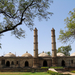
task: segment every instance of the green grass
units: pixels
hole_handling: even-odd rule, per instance
[[[29,72],[0,72],[0,75],[51,75],[46,72],[33,72],[35,73]]]
[[[47,70],[49,71],[45,72],[33,72],[35,73],[29,72],[0,72],[0,75],[71,75],[69,74],[62,74],[55,72]],[[47,74],[47,72],[48,72],[48,73]]]

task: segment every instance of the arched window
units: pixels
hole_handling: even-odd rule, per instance
[[[5,65],[5,60],[2,60],[1,63],[1,65]]]
[[[62,59],[61,66],[65,67],[65,61],[63,60]]]
[[[14,62],[12,60],[11,65],[14,65]]]
[[[8,60],[6,63],[6,67],[10,67],[10,62]]]
[[[45,59],[43,62],[43,66],[46,67],[47,65],[47,61]]]
[[[28,61],[25,62],[25,67],[28,67],[29,65]]]

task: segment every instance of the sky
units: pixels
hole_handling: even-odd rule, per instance
[[[48,51],[52,52],[51,37],[51,29],[54,28],[55,30],[55,34],[56,38],[55,36],[56,42],[56,49],[57,49],[62,46],[67,46],[69,43],[64,44],[58,40],[60,29],[64,29],[65,25],[66,27],[64,20],[65,19],[67,18],[65,17],[69,17],[68,13],[70,12],[68,11],[73,11],[73,10],[75,7],[75,0],[53,0],[53,3],[51,3],[49,11],[54,13],[51,17],[50,15],[50,19],[47,21],[43,19],[41,20],[43,21],[39,21],[37,18],[34,20],[34,24],[35,24],[33,28],[35,28],[35,26],[38,30],[38,53],[42,53],[44,50],[44,52],[48,52]],[[4,35],[0,41],[2,44],[2,49],[0,49],[0,56],[2,56],[10,52],[16,55],[17,56],[22,56],[27,50],[29,54],[30,52],[30,54],[34,55],[33,52],[34,54],[33,49],[34,51],[34,46],[33,41],[34,43],[34,39],[33,35],[34,37],[34,32],[29,29],[29,28],[25,26],[24,28],[25,32],[25,38],[18,39],[13,35],[12,37],[11,32],[5,32]],[[75,52],[75,43],[74,41],[71,45],[72,51],[69,53],[71,54]]]

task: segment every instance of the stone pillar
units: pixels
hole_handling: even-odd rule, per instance
[[[33,64],[33,68],[37,68],[38,66],[38,40],[37,29],[35,27],[34,32],[34,53]]]
[[[56,53],[56,48],[55,35],[55,31],[53,27],[51,31],[52,43],[52,66],[57,66],[57,62]]]
[[[34,32],[34,57],[37,58],[38,56],[38,40],[37,29],[35,27]]]

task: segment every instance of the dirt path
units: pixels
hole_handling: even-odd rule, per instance
[[[62,74],[68,74],[75,75],[75,73],[67,72],[62,72]]]
[[[64,74],[68,74],[75,75],[75,73],[67,72],[60,72],[60,73]],[[58,72],[59,71],[54,70],[56,69],[50,68],[48,69],[52,71]]]

